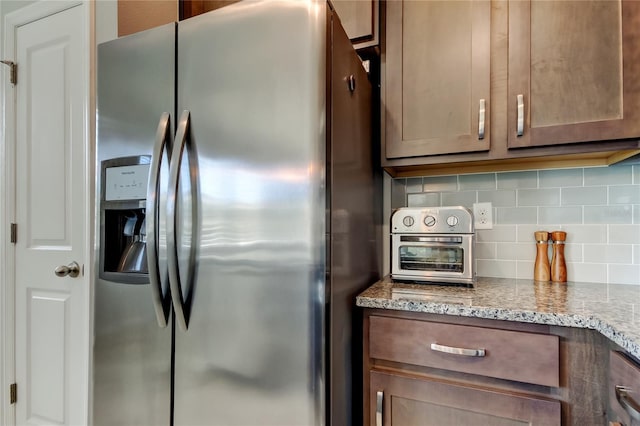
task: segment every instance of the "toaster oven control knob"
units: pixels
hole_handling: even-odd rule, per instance
[[[452,227],[457,225],[459,221],[459,220],[457,216],[449,216],[447,219],[447,224]]]
[[[411,227],[414,223],[414,218],[410,216],[405,216],[403,219],[403,224],[407,227]]]
[[[436,219],[434,216],[430,215],[429,215],[424,218],[424,223],[427,227],[431,227],[435,225],[436,223]]]

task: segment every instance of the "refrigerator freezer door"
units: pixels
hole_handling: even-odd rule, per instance
[[[151,284],[122,284],[96,278],[94,299],[93,413],[93,425],[170,425],[171,355],[171,326],[160,329],[154,309]],[[97,171],[102,160],[119,157],[151,155],[154,147],[154,137],[163,111],[174,115],[174,103],[175,23],[100,45],[98,49],[97,126]],[[104,249],[103,241],[95,242],[96,259],[100,259],[100,250]],[[96,235],[100,236],[100,201],[95,209],[98,213]],[[97,194],[102,194],[102,182],[98,181]],[[166,264],[160,268],[166,270]]]
[[[326,4],[322,2],[252,1],[243,2],[180,22],[178,30],[178,109],[191,111],[190,133],[198,154],[200,183],[201,226],[197,277],[193,288],[182,290],[193,295],[187,331],[176,328],[175,359],[175,425],[301,425],[324,424],[324,389],[322,364],[325,255],[325,187]],[[181,266],[187,261],[193,241],[187,231],[178,245]],[[184,217],[184,230],[191,229]]]

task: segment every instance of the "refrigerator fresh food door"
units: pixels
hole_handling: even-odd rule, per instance
[[[191,288],[183,281],[183,293],[192,295],[186,330],[175,327],[175,425],[301,425],[324,424],[323,342],[325,261],[325,180],[326,4],[322,2],[252,1],[242,2],[178,23],[178,111],[189,110],[191,143],[196,147],[200,182],[200,229],[196,277]],[[190,190],[184,190],[185,198],[176,208],[183,231],[177,230],[178,270],[184,271],[191,252]]]
[[[167,302],[167,266],[160,252],[158,266],[165,306],[160,308],[159,316],[154,301],[152,287],[149,283],[128,284],[96,276],[94,298],[93,415],[93,425],[169,425],[171,402],[171,320],[165,328],[158,326],[170,311]],[[163,113],[168,113],[167,119],[174,116],[175,71],[175,23],[102,44],[98,47],[97,96],[97,171],[104,160],[142,156],[146,158],[154,156],[155,138]],[[95,251],[97,259],[101,259],[101,251],[106,249],[100,236],[113,237],[102,232],[104,207],[103,197],[98,195]],[[164,161],[158,164],[158,188],[166,188],[168,180],[168,162],[163,148]],[[161,228],[156,234],[159,248],[166,246],[163,208],[159,209],[155,225]],[[127,206],[132,200],[109,200],[109,207]],[[166,204],[166,189],[156,194],[158,206]],[[145,199],[138,199],[137,214],[141,216],[146,209]],[[107,193],[99,175],[96,194]]]

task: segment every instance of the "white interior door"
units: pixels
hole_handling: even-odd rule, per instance
[[[87,176],[88,123],[87,90],[88,72],[86,16],[86,5],[42,1],[30,7],[29,11],[38,14],[38,7],[44,7],[45,14],[14,28],[15,61],[18,65],[18,82],[16,86],[15,139],[15,221],[17,225],[17,241],[15,245],[15,373],[17,386],[16,421],[17,425],[37,425],[44,424],[79,425],[87,423],[89,346],[89,271],[84,274],[84,266],[88,261],[89,186]],[[60,277],[53,273],[56,268],[72,264],[77,261],[79,273],[75,278],[73,273]]]

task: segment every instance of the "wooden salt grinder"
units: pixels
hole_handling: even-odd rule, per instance
[[[534,235],[536,243],[536,257],[534,267],[534,281],[550,281],[550,267],[548,255],[548,242],[549,233],[545,231],[535,231]]]
[[[564,246],[566,238],[566,232],[560,231],[555,231],[550,233],[553,241],[553,249],[551,267],[551,280],[554,282],[567,282],[567,271],[564,250]]]

